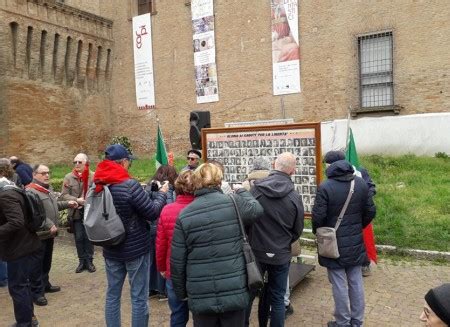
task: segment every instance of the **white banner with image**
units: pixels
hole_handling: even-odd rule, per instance
[[[273,91],[274,95],[278,95],[296,93],[300,93],[301,89],[300,84],[300,55],[298,29],[298,0],[271,0],[272,60],[273,58]]]
[[[217,71],[215,57],[214,15],[213,10],[213,0],[192,0],[191,5],[193,32],[193,41],[194,59],[195,71],[196,91],[197,103],[202,103],[215,102],[219,100]]]
[[[151,18],[150,13],[133,17],[132,23],[133,27],[133,42],[134,56],[135,76],[136,98],[138,109],[151,109],[155,108],[154,74],[153,71],[152,45],[151,28]]]

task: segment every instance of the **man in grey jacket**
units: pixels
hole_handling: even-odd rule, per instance
[[[264,215],[252,225],[249,235],[250,243],[263,274],[267,272],[268,276],[267,291],[271,308],[271,326],[284,326],[285,312],[284,297],[286,290],[291,257],[291,244],[298,240],[303,230],[304,222],[304,214],[303,205],[299,195],[295,190],[291,177],[295,173],[296,159],[292,153],[286,152],[279,155],[275,162],[275,167],[266,178],[256,180],[251,190],[252,194],[264,208]],[[267,325],[269,306],[260,306],[258,316],[260,325]],[[248,318],[250,314],[251,307],[249,305]]]
[[[42,246],[40,252],[40,260],[36,266],[32,268],[31,278],[30,279],[34,304],[42,306],[47,305],[47,300],[44,293],[51,293],[60,291],[60,287],[51,285],[49,281],[49,273],[51,269],[53,248],[54,244],[54,238],[57,234],[58,230],[59,211],[69,208],[75,208],[78,206],[77,202],[72,200],[68,201],[58,201],[57,195],[50,186],[50,172],[48,167],[42,164],[34,165],[33,172],[33,182],[27,185],[27,189],[39,196],[46,213],[46,221],[43,230],[37,233],[42,242]]]

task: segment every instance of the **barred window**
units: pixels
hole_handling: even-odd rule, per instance
[[[154,13],[154,8],[153,0],[138,0],[138,15],[140,15],[148,13]]]
[[[391,106],[394,104],[393,83],[393,61],[392,57],[393,43],[393,39],[392,32],[385,32],[381,33],[373,34],[358,37],[359,60],[360,68],[360,99],[362,108],[374,107]]]

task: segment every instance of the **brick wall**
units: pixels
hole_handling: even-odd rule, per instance
[[[186,1],[155,1],[157,13],[152,16],[156,109],[151,111],[136,110],[131,29],[131,18],[136,12],[136,0],[120,0],[106,1],[66,0],[66,4],[89,11],[96,15],[74,14],[52,9],[52,1],[0,0],[0,17],[2,22],[0,34],[0,51],[11,56],[11,48],[4,40],[10,38],[9,23],[13,18],[19,25],[16,68],[8,61],[6,72],[8,110],[6,114],[8,123],[7,148],[9,153],[41,152],[39,156],[55,161],[69,157],[79,148],[88,147],[88,151],[95,152],[113,135],[127,135],[141,155],[154,154],[157,116],[160,121],[164,136],[170,150],[180,154],[190,147],[188,139],[188,119],[191,110],[211,110],[212,127],[222,127],[225,122],[283,118],[292,118],[297,122],[333,120],[346,117],[348,106],[359,107],[358,54],[357,37],[362,34],[388,30],[393,31],[394,103],[403,107],[400,115],[450,111],[450,55],[449,21],[450,2],[446,0],[429,2],[412,0],[396,1],[385,0],[373,1],[321,1],[307,0],[299,2],[299,27],[301,62],[301,94],[272,96],[272,81],[270,19],[270,1],[265,1],[214,0],[216,47],[220,102],[206,104],[196,104],[190,6],[185,5]],[[27,27],[31,24],[35,38],[45,25],[48,32],[48,53],[52,52],[54,32],[59,32],[61,45],[55,77],[47,70],[40,78],[38,47],[33,41],[27,67]],[[84,42],[79,65],[85,69],[75,76],[73,60],[68,68],[64,65],[67,36],[72,36],[69,58],[77,57],[77,41]],[[42,128],[24,137],[23,130],[29,131],[35,121],[42,127],[41,117],[49,119],[48,130],[42,138]],[[95,68],[97,48],[102,45],[103,54],[100,71]],[[105,67],[106,49],[111,49],[109,74]],[[44,139],[51,153],[41,149],[37,138]],[[16,126],[23,119],[23,110],[27,110],[26,126]],[[96,90],[96,81],[104,81],[104,89]],[[22,99],[17,97],[29,91],[29,95]],[[89,55],[89,42],[93,46]],[[0,115],[6,116],[2,107]],[[80,134],[74,126],[82,129]]]
[[[408,0],[402,1],[318,1],[308,0],[299,2],[299,26],[301,61],[301,79],[302,93],[283,96],[272,96],[271,40],[270,35],[270,10],[269,1],[256,1],[220,0],[214,1],[216,47],[220,102],[205,104],[196,104],[195,97],[190,6],[185,6],[185,1],[167,1],[155,0],[157,15],[152,15],[156,110],[151,112],[138,111],[135,107],[133,76],[133,58],[131,40],[130,1],[114,1],[117,7],[123,7],[114,18],[114,35],[116,40],[120,40],[121,51],[116,53],[116,64],[113,79],[113,110],[116,121],[114,133],[129,135],[141,150],[152,154],[156,132],[156,114],[160,119],[163,132],[171,148],[179,152],[189,147],[188,136],[188,113],[193,110],[211,110],[212,127],[221,127],[226,122],[281,118],[287,117],[299,122],[332,120],[346,117],[348,106],[359,107],[358,54],[357,35],[387,30],[393,30],[394,46],[394,103],[403,107],[400,115],[450,111],[450,55],[449,21],[450,2],[445,0],[429,2]]]

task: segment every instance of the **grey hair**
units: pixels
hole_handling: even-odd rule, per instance
[[[38,171],[39,167],[43,166],[47,167],[49,167],[44,164],[35,164],[33,167],[33,173],[36,173]]]
[[[84,153],[78,153],[75,157],[75,158],[79,156],[82,157],[85,162],[89,162],[89,160],[88,156]]]
[[[277,170],[283,172],[287,174],[291,174],[295,169],[296,163],[296,159],[294,155],[292,153],[288,152],[284,152],[278,156],[275,162],[275,170]]]
[[[271,168],[271,163],[268,158],[264,157],[255,157],[253,161],[253,165],[252,170],[270,170]]]

